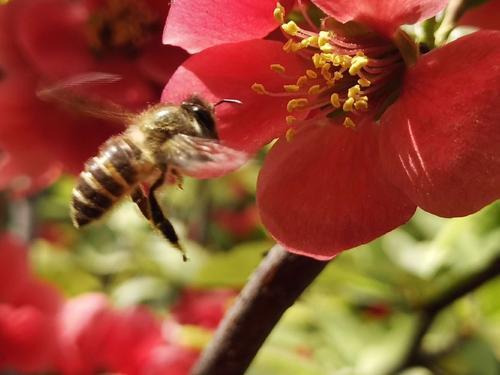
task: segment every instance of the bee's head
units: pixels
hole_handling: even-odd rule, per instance
[[[196,120],[200,126],[202,133],[203,137],[218,139],[218,136],[216,128],[215,122],[214,108],[218,105],[224,103],[236,103],[241,104],[241,101],[234,99],[223,99],[218,102],[214,104],[209,104],[197,96],[192,96],[181,104],[181,107],[188,111]]]
[[[198,123],[200,127],[202,132],[201,136],[208,138],[218,139],[218,136],[215,123],[214,110],[214,106],[209,104],[197,96],[192,96],[185,100],[181,105],[181,107],[190,113]]]

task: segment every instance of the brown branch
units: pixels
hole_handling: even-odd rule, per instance
[[[441,311],[448,307],[457,300],[476,289],[485,283],[500,275],[500,255],[497,255],[488,265],[487,267],[472,274],[435,298],[421,306],[416,328],[413,337],[412,341],[405,356],[398,367],[393,373],[396,373],[406,368],[417,365],[422,363],[424,355],[421,350],[422,341]]]
[[[268,336],[283,314],[294,302],[323,269],[327,263],[289,253],[276,244],[271,250],[242,291],[239,297],[224,319],[216,332],[212,341],[203,353],[199,361],[192,371],[192,375],[239,375],[243,374]]]

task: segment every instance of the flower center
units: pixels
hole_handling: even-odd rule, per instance
[[[130,54],[134,54],[151,38],[152,34],[158,30],[159,20],[152,10],[141,0],[106,0],[103,6],[98,9],[89,17],[87,25],[87,36],[90,47],[97,53],[101,54],[108,51],[120,51]]]
[[[285,52],[297,54],[306,60],[306,68],[301,76],[293,77],[287,74],[285,66],[278,64],[272,64],[270,69],[282,75],[285,81],[282,92],[269,92],[262,83],[254,83],[251,89],[260,94],[273,96],[290,97],[287,107],[289,114],[286,118],[287,125],[293,125],[287,133],[287,138],[293,137],[295,125],[309,123],[323,124],[332,119],[339,119],[345,127],[355,128],[361,116],[371,115],[376,120],[387,106],[387,101],[399,86],[398,82],[405,66],[404,61],[398,48],[394,43],[364,28],[348,24],[343,25],[330,18],[323,20],[320,31],[309,21],[312,31],[299,27],[294,21],[284,22],[285,11],[279,2],[274,12],[275,17],[281,24],[281,28],[288,39],[283,48]],[[298,120],[296,113],[306,111],[306,115],[300,115],[306,120]]]

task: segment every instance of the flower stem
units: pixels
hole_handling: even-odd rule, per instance
[[[448,307],[457,300],[476,289],[485,283],[500,275],[500,253],[484,268],[470,275],[466,278],[451,287],[446,291],[421,306],[417,323],[411,343],[405,356],[398,367],[393,373],[397,373],[409,367],[415,366],[423,363],[425,355],[422,353],[421,348],[422,341],[441,311]]]
[[[192,371],[192,375],[238,375],[243,374],[266,339],[283,314],[294,302],[323,269],[327,263],[289,253],[277,244],[269,252],[246,285],[235,303],[225,317],[216,332],[212,341],[202,354],[200,359]]]
[[[456,25],[456,24],[459,19],[470,5],[470,0],[450,0],[444,13],[444,16],[442,21],[435,33],[435,45],[439,47],[443,45]]]

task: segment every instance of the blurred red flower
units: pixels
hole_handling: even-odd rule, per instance
[[[27,264],[27,248],[18,240],[12,236],[3,233],[0,238],[0,369],[13,369],[24,372],[41,372],[51,370],[57,349],[54,337],[56,325],[55,317],[61,305],[62,300],[58,293],[50,286],[34,278],[31,274]]]
[[[93,93],[97,96],[113,100],[131,109],[141,108],[148,102],[156,101],[159,95],[159,89],[188,54],[178,47],[166,47],[161,45],[161,26],[169,8],[169,2],[154,0],[123,1],[115,0],[13,0],[0,8],[0,109],[2,116],[0,133],[0,188],[8,188],[20,193],[28,193],[48,185],[63,171],[74,173],[80,171],[86,158],[95,153],[99,144],[112,134],[121,130],[120,126],[92,119],[83,119],[73,114],[62,111],[36,98],[35,93],[43,84],[84,72],[100,71],[122,75],[123,79],[115,84],[98,86]]]
[[[182,293],[179,299],[173,307],[171,311],[173,317],[178,323],[183,324],[195,325],[209,329],[215,329],[223,317],[229,306],[232,301],[237,295],[236,291],[224,289],[216,290],[212,289],[208,290],[186,289]]]
[[[399,28],[400,24],[411,23],[433,16],[446,5],[446,0],[406,1],[338,1],[314,0],[315,4],[329,16],[322,22],[321,31],[310,25],[312,31],[289,22],[283,26],[290,40],[286,45],[268,40],[252,40],[214,46],[194,55],[182,64],[165,87],[162,101],[178,100],[194,89],[211,101],[233,96],[243,101],[243,105],[218,108],[220,136],[230,145],[247,150],[255,150],[276,137],[281,137],[269,153],[259,176],[257,198],[262,221],[273,237],[292,252],[322,259],[330,259],[341,251],[368,242],[406,222],[413,214],[417,206],[442,217],[462,216],[475,212],[499,197],[500,176],[499,133],[497,127],[500,117],[500,32],[480,31],[418,57],[418,48]],[[239,19],[242,15],[228,10],[217,13],[217,18]],[[222,22],[218,32],[232,33]],[[277,18],[284,17],[283,9],[276,9]],[[262,95],[251,93],[249,86]],[[184,11],[189,14],[188,2]],[[210,23],[211,15],[204,17]]]

